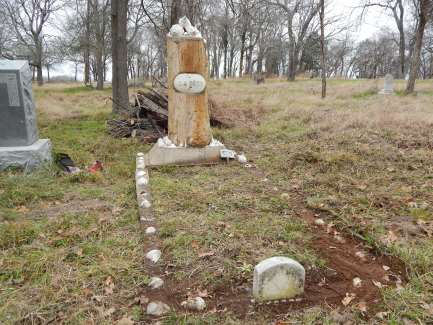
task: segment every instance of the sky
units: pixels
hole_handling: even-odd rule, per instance
[[[361,24],[358,24],[361,10],[359,9],[355,10],[360,4],[361,0],[329,0],[330,2],[329,12],[327,14],[334,16],[341,17],[343,23],[348,21],[353,22],[355,26],[353,27],[352,34],[359,42],[370,37],[379,32],[382,28],[386,27],[392,30],[396,28],[392,17],[389,16],[383,9],[375,7],[370,8],[364,18]],[[52,76],[64,75],[73,76],[74,74],[74,65],[71,63],[66,63],[56,66],[51,73]],[[78,75],[80,79],[82,77],[81,70]]]
[[[361,41],[370,37],[379,31],[384,27],[395,29],[396,27],[393,18],[388,15],[383,9],[376,7],[371,7],[368,11],[359,27],[355,29],[353,35]],[[330,0],[331,2],[330,15],[341,15],[350,21],[356,22],[361,12],[361,9],[353,10],[360,6],[361,0]]]

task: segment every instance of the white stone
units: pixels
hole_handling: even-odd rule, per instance
[[[170,307],[166,304],[158,301],[156,302],[150,302],[147,306],[146,312],[148,315],[155,316],[161,316],[170,312]]]
[[[151,207],[151,203],[147,200],[146,199],[144,200],[140,203],[140,208],[145,208],[147,209]]]
[[[142,177],[144,177],[148,174],[143,170],[138,170],[136,173],[136,178],[138,179]]]
[[[325,225],[325,221],[324,220],[319,218],[320,219],[316,219],[314,222],[315,224],[321,226]]]
[[[238,155],[237,158],[239,162],[243,164],[247,163],[247,159],[245,155],[242,153]]]
[[[190,310],[199,311],[201,311],[205,309],[206,308],[206,304],[203,298],[199,297],[195,297],[197,298],[191,298],[186,301],[182,301],[181,305]]]
[[[137,152],[137,157],[141,158],[145,156],[144,153],[140,152],[138,154]]]
[[[156,228],[152,227],[148,227],[146,230],[146,234],[149,235],[155,234],[156,232]]]
[[[173,37],[180,37],[184,35],[184,28],[178,24],[176,24],[172,26],[170,30],[170,36]]]
[[[152,277],[148,285],[151,289],[157,289],[163,286],[164,282],[161,278],[157,277]]]
[[[153,263],[157,263],[160,260],[161,256],[161,251],[159,250],[152,250],[146,254],[146,258],[153,262]]]
[[[145,186],[148,185],[148,179],[145,177],[140,177],[137,181],[137,185],[141,187],[141,186]]]
[[[193,27],[189,19],[185,16],[179,19],[179,25],[185,29],[186,33],[191,34],[195,31],[195,27]]]
[[[260,301],[264,301],[282,299],[289,299],[303,293],[305,280],[305,270],[301,264],[294,260],[286,257],[272,257],[261,262],[254,268],[253,292],[254,298]]]
[[[200,74],[188,73],[181,73],[175,77],[174,82],[174,88],[179,92],[187,94],[200,94],[205,90],[206,86],[206,81],[204,77]]]

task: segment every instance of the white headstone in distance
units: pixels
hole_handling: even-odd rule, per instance
[[[272,257],[257,264],[254,270],[253,289],[253,294],[255,299],[260,302],[264,301],[284,299],[290,299],[304,292],[305,274],[305,270],[301,264],[294,260],[286,257]]]
[[[394,93],[394,78],[392,74],[387,74],[385,77],[384,84],[384,88],[381,92],[381,94],[389,95]]]

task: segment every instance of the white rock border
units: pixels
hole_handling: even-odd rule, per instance
[[[143,153],[138,153],[136,160],[136,170],[135,174],[136,186],[136,192],[138,205],[139,215],[139,219],[141,223],[151,223],[155,221],[152,208],[150,188],[149,184],[150,182],[149,173],[146,167]]]

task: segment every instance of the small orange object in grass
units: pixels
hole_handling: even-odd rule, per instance
[[[91,173],[93,173],[104,170],[102,162],[98,161],[94,161],[96,162],[91,166],[88,169],[88,171]]]

